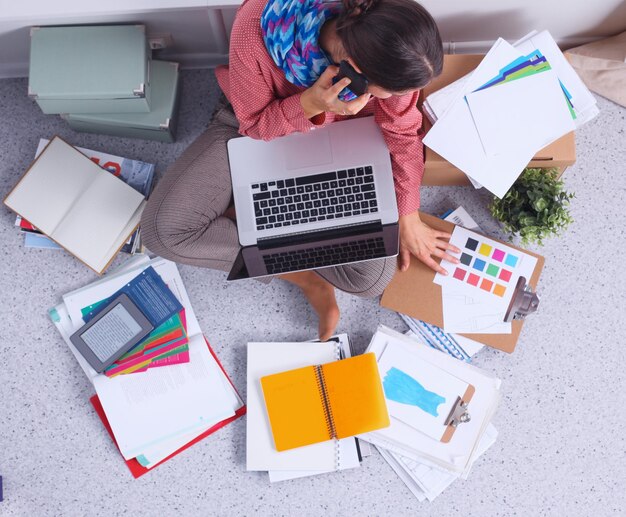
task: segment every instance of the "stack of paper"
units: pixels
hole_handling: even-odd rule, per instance
[[[331,362],[341,358],[351,357],[351,350],[347,335],[341,334],[324,343],[248,343],[247,434],[247,471],[268,471],[270,481],[274,482],[359,467],[360,459],[357,439],[349,438],[324,442],[280,452],[275,447],[265,405],[260,379],[265,376],[297,368]]]
[[[103,417],[131,471],[136,476],[186,447],[191,442],[217,428],[220,424],[243,414],[243,403],[209,347],[202,333],[175,263],[159,258],[151,260],[146,255],[135,255],[124,267],[94,283],[63,296],[63,302],[50,310],[50,316],[87,376],[93,384],[97,395],[94,405],[103,409]],[[151,265],[183,305],[188,337],[188,362],[164,368],[153,368],[138,374],[109,377],[95,372],[70,342],[69,336],[82,325],[86,308],[110,296]]]
[[[377,447],[383,456],[420,500],[427,498],[431,500],[458,477],[467,477],[475,460],[494,443],[497,433],[490,422],[500,399],[500,381],[486,372],[431,348],[416,335],[406,336],[380,325],[367,350],[375,353],[379,361],[379,366],[392,423],[389,428],[359,436]],[[447,443],[439,438],[442,432],[441,419],[448,415],[442,408],[447,408],[457,392],[464,390],[466,386],[472,386],[475,391],[469,402],[470,421],[459,425]],[[385,385],[385,380],[396,368],[412,379],[403,384],[403,398],[399,398],[394,390]],[[416,387],[411,391],[418,391],[410,402],[411,396],[407,390],[411,385]],[[429,373],[437,372],[436,377]]]
[[[77,147],[75,148],[101,167],[120,179],[146,197],[150,194],[154,181],[155,165],[94,150]],[[24,246],[28,248],[63,249],[58,244],[42,233],[28,221],[17,215],[15,223],[24,234]],[[123,246],[120,251],[133,255],[141,251],[140,229],[138,228]],[[50,141],[46,139],[40,139],[35,155],[36,159]]]
[[[426,113],[435,123],[424,139],[425,144],[467,174],[476,186],[483,186],[499,197],[503,197],[537,151],[589,120],[598,113],[595,100],[571,67],[548,32],[531,33],[513,46],[499,38],[476,70],[445,88],[429,96],[424,103]]]

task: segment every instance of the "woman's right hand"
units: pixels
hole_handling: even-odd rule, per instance
[[[332,81],[339,71],[339,67],[331,65],[327,68],[313,85],[302,93],[301,98],[301,103],[307,118],[311,118],[323,112],[330,112],[342,115],[355,115],[366,105],[372,94],[366,93],[349,102],[343,102],[338,97],[339,93],[350,84],[350,78],[343,78],[334,85]]]

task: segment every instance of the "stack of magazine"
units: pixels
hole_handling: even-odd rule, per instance
[[[63,296],[61,302],[49,311],[50,317],[94,388],[96,395],[91,398],[91,403],[114,440],[134,477],[138,477],[245,413],[245,406],[202,333],[176,265],[162,258],[149,259],[146,255],[137,254],[115,271],[109,273],[97,281]],[[184,339],[176,339],[176,322],[171,322],[163,332],[172,334],[170,342],[163,342],[163,336],[152,336],[162,340],[149,350],[134,351],[135,355],[143,357],[133,365],[141,368],[118,373],[134,373],[130,375],[97,374],[70,341],[70,336],[84,324],[83,316],[102,300],[109,298],[143,272],[151,269],[159,275],[184,309],[179,315],[184,322]],[[124,357],[116,368],[128,367]]]
[[[123,181],[145,197],[149,195],[153,187],[155,175],[155,165],[137,160],[130,159],[95,150],[75,147],[95,163]],[[17,215],[14,223],[24,234],[24,246],[28,248],[57,249],[61,251],[62,247],[45,235],[28,221]],[[132,255],[144,251],[141,243],[140,228],[137,228],[119,251]],[[34,158],[39,156],[50,140],[40,139]]]

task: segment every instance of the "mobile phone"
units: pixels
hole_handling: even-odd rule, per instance
[[[367,78],[362,74],[358,72],[351,66],[349,62],[342,60],[339,66],[339,72],[335,78],[335,83],[347,76],[352,82],[346,87],[357,96],[361,96],[367,92],[368,84]]]

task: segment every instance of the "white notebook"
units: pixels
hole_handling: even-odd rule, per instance
[[[295,343],[248,343],[247,392],[247,471],[290,471],[281,476],[278,472],[272,472],[272,481],[297,477],[295,471],[308,471],[304,475],[341,470],[343,461],[353,464],[353,458],[358,457],[355,440],[350,438],[344,446],[336,440],[319,443],[282,452],[276,451],[273,440],[260,383],[260,377],[296,368],[334,361],[340,359],[340,345],[334,341],[321,343],[317,342]]]
[[[98,273],[102,272],[138,225],[145,202],[143,195],[106,171],[59,137],[55,137],[33,163],[4,201],[8,207],[26,219],[48,236]]]

